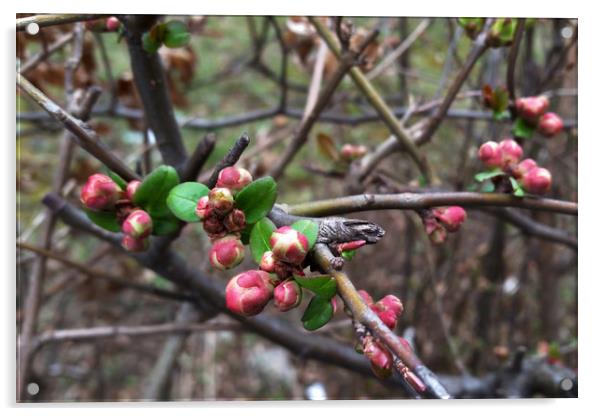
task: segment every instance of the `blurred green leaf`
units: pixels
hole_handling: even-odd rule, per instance
[[[323,326],[330,321],[333,315],[333,308],[330,299],[317,295],[312,298],[305,311],[301,319],[302,322],[305,329],[311,331],[315,330]]]
[[[189,41],[191,36],[185,23],[181,21],[177,20],[173,20],[165,23],[165,30],[163,39],[163,43],[170,48],[178,48],[186,45]]]

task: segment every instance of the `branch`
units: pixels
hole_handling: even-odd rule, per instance
[[[514,37],[513,42],[509,53],[506,80],[508,93],[510,102],[514,103],[516,98],[515,93],[515,87],[514,78],[516,62],[517,61],[520,44],[525,27],[525,18],[519,18]]]
[[[74,32],[72,31],[65,34],[58,39],[51,45],[47,48],[39,52],[24,63],[20,66],[19,71],[20,73],[25,74],[32,69],[38,64],[59,50],[60,50],[72,40],[74,36]]]
[[[196,181],[197,178],[201,170],[214,148],[216,139],[214,133],[209,133],[200,141],[192,154],[187,161],[182,173],[182,178],[181,182]]]
[[[343,214],[362,211],[381,210],[418,209],[452,205],[457,205],[465,207],[483,207],[487,206],[514,207],[572,215],[577,215],[577,203],[546,198],[538,198],[530,197],[518,198],[508,194],[465,192],[442,192],[427,194],[404,193],[394,194],[363,194],[310,202],[289,206],[286,211],[292,215],[313,216],[323,216]]]
[[[43,15],[37,15],[16,19],[16,30],[19,31],[25,30],[30,23],[34,23],[41,27],[45,27],[55,25],[61,25],[63,24],[77,22],[93,20],[105,17],[108,15],[98,14],[47,14]]]
[[[156,16],[142,15],[144,16],[127,16],[124,20],[125,32],[130,58],[131,67],[136,87],[140,97],[148,124],[153,131],[160,152],[165,163],[174,167],[180,172],[187,158],[186,152],[168,93],[166,85],[166,80],[162,64],[158,53],[149,53],[144,50],[142,44],[142,35],[151,28],[156,21]]]
[[[135,173],[113,154],[100,138],[87,124],[71,115],[51,100],[25,78],[21,74],[17,73],[17,85],[24,91],[39,105],[55,119],[63,125],[67,130],[71,132],[78,145],[100,161],[110,169],[119,175],[127,181],[141,178]]]
[[[209,189],[213,188],[216,185],[220,171],[225,168],[232,166],[237,163],[242,154],[249,144],[250,140],[247,133],[243,133],[233,146],[219,163],[215,167],[211,176],[205,183]]]

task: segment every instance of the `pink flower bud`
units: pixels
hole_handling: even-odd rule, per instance
[[[274,304],[279,311],[284,312],[294,308],[300,304],[302,297],[302,290],[298,283],[294,280],[287,280],[276,286],[274,290]]]
[[[367,291],[363,290],[358,290],[358,293],[364,301],[368,306],[372,306],[374,302],[372,297],[368,293]]]
[[[391,374],[393,359],[390,351],[379,342],[374,340],[370,337],[366,337],[364,343],[363,350],[364,354],[370,361],[373,372],[380,378],[388,378]]]
[[[140,252],[144,251],[148,248],[149,244],[149,239],[145,238],[137,239],[129,235],[124,235],[121,244],[123,248],[127,251],[132,252]]]
[[[434,211],[435,216],[446,229],[447,231],[452,232],[456,232],[464,221],[466,217],[466,212],[462,207],[456,206],[452,206],[445,208],[440,208]]]
[[[478,157],[486,166],[491,168],[496,167],[501,167],[502,163],[502,157],[501,150],[498,143],[491,141],[489,141],[481,145],[478,152]]]
[[[226,236],[219,239],[214,242],[209,252],[210,261],[213,267],[220,270],[226,270],[235,267],[241,263],[244,257],[244,247],[240,239],[234,236]]]
[[[271,251],[267,251],[263,253],[263,254],[259,265],[260,269],[269,273],[275,273],[276,269],[276,260],[275,260],[272,252]]]
[[[552,112],[548,112],[539,119],[538,130],[541,134],[547,137],[551,137],[559,133],[563,128],[563,121],[557,114]]]
[[[246,169],[234,167],[228,167],[221,170],[218,176],[217,185],[215,186],[222,188],[227,188],[231,190],[233,194],[242,189],[252,181],[252,175]]]
[[[513,172],[512,172],[514,177],[519,180],[523,177],[531,170],[537,167],[537,163],[532,159],[529,158],[522,161],[517,165]]]
[[[127,184],[126,191],[126,197],[128,200],[133,201],[134,195],[141,183],[141,181],[137,180],[132,180]]]
[[[387,295],[380,300],[375,304],[370,307],[378,315],[382,322],[386,325],[391,329],[394,329],[400,316],[403,311],[403,306],[400,300],[396,296],[392,295]]]
[[[291,264],[301,264],[305,258],[309,250],[309,245],[306,237],[289,226],[283,226],[273,232],[270,238],[270,245],[276,259]]]
[[[109,31],[116,31],[120,26],[120,22],[117,17],[113,16],[112,16],[106,19],[106,29]]]
[[[86,183],[81,190],[80,199],[84,206],[92,210],[110,210],[114,208],[115,204],[122,196],[122,192],[120,188],[109,176],[101,174],[94,174],[89,177]]]
[[[521,98],[517,99],[515,104],[517,112],[521,118],[525,119],[532,122],[537,120],[538,117],[544,114],[547,109],[549,105],[549,100],[544,96],[540,96],[536,97],[529,97]]]
[[[518,163],[518,161],[522,158],[523,150],[521,146],[515,141],[511,139],[503,139],[499,144],[501,153],[502,163],[503,167]]]
[[[210,207],[216,211],[217,213],[225,215],[233,209],[234,203],[234,199],[231,191],[227,188],[218,188],[216,187],[211,190],[208,195]]]
[[[250,270],[237,275],[231,279],[226,287],[226,305],[229,310],[240,315],[247,316],[257,315],[262,311],[272,297],[274,288],[269,274],[263,271],[255,270]]]
[[[207,196],[202,196],[197,203],[195,210],[196,215],[203,221],[209,217],[211,210],[210,206],[209,205],[209,197]]]
[[[146,237],[150,235],[152,231],[153,227],[152,219],[150,215],[145,211],[140,209],[136,209],[128,215],[122,225],[122,229],[123,233],[137,239],[141,239]]]
[[[228,233],[221,219],[213,215],[212,215],[204,219],[203,227],[211,239],[214,239],[223,237]]]
[[[245,215],[243,211],[238,209],[233,209],[226,217],[224,220],[224,224],[228,231],[233,232],[240,232],[244,230],[246,226],[246,219]]]
[[[367,147],[363,145],[344,144],[341,149],[340,153],[341,157],[345,160],[350,161],[357,159],[364,156],[367,152]]]
[[[544,168],[537,167],[530,170],[520,181],[525,190],[530,193],[535,194],[541,195],[547,192],[551,187],[552,182],[552,178],[551,174],[548,170]]]

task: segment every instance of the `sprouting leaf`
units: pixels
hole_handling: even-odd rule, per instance
[[[291,227],[306,237],[308,241],[309,249],[311,250],[316,242],[319,230],[319,226],[314,221],[308,220],[299,220],[292,224]]]
[[[165,23],[165,30],[163,39],[163,43],[170,48],[178,48],[186,45],[189,41],[191,36],[185,23],[181,21],[177,20],[173,20]]]
[[[209,193],[209,189],[203,184],[196,182],[186,182],[178,185],[171,189],[167,198],[167,205],[173,214],[182,221],[191,222],[196,222],[200,221],[195,212],[198,201]]]
[[[271,247],[269,242],[271,235],[276,228],[272,221],[265,217],[255,223],[253,227],[252,227],[249,240],[251,252],[254,260],[257,264],[259,264],[264,253],[271,250]]]
[[[250,183],[235,196],[236,207],[245,213],[247,223],[251,225],[267,215],[272,208],[277,198],[277,187],[276,183],[272,177],[265,177]]]
[[[513,191],[513,195],[518,197],[522,197],[525,196],[525,192],[521,186],[515,178],[510,176],[509,178],[512,185]]]
[[[512,132],[514,136],[522,138],[527,139],[531,138],[533,134],[536,129],[536,127],[529,125],[525,120],[521,118],[517,118],[513,125]]]
[[[474,179],[479,182],[482,182],[488,179],[490,179],[494,177],[500,176],[505,174],[501,169],[497,168],[496,169],[488,171],[480,172],[476,174],[475,173]]]

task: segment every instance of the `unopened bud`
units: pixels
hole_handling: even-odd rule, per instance
[[[145,238],[137,239],[129,235],[124,235],[121,244],[123,248],[127,251],[132,252],[140,252],[144,251],[148,248],[149,244],[149,239]]]
[[[367,147],[363,145],[344,144],[341,149],[340,154],[343,160],[352,161],[359,158],[364,156],[367,152]]]
[[[309,250],[309,246],[307,238],[303,234],[288,226],[283,226],[273,232],[270,238],[270,245],[276,259],[291,264],[301,264],[305,258]]]
[[[531,122],[535,122],[546,111],[549,106],[549,100],[544,96],[540,96],[536,97],[528,97],[520,98],[516,100],[515,105],[518,115],[522,118],[526,120]]]
[[[209,197],[207,196],[202,196],[197,203],[195,210],[196,215],[203,221],[209,217],[210,216],[211,208],[209,205]]]
[[[237,275],[231,279],[226,287],[226,305],[229,310],[240,315],[247,316],[256,315],[262,311],[272,297],[274,289],[269,274],[263,271],[257,270],[250,270]]]
[[[263,254],[259,265],[260,269],[269,273],[275,273],[276,269],[276,261],[271,251],[267,251],[263,253]]]
[[[541,134],[547,137],[551,137],[559,133],[563,128],[563,121],[557,114],[552,112],[548,112],[539,119],[538,130]]]
[[[527,192],[540,195],[545,194],[551,187],[552,182],[552,178],[551,174],[548,170],[544,168],[537,167],[530,170],[521,180],[521,184]]]
[[[233,209],[234,203],[234,199],[232,193],[228,188],[224,188],[216,187],[210,191],[208,196],[209,200],[209,204],[217,213],[225,215]]]
[[[213,267],[220,270],[226,270],[235,267],[241,263],[244,258],[244,247],[240,239],[234,236],[226,236],[215,241],[214,242],[209,252],[210,261]]]
[[[206,218],[203,223],[203,227],[211,239],[214,239],[223,237],[228,233],[221,219],[213,215]]]
[[[221,170],[218,176],[217,185],[215,186],[222,188],[228,188],[234,194],[242,189],[252,181],[252,176],[249,171],[245,169],[236,167],[228,167]]]
[[[92,210],[110,210],[114,208],[115,204],[122,196],[122,192],[120,188],[109,176],[102,174],[94,174],[89,177],[86,183],[83,187],[80,194],[80,200],[84,206]]]
[[[141,239],[146,237],[150,235],[153,228],[153,224],[151,216],[145,211],[140,209],[136,209],[128,215],[122,225],[122,229],[123,233],[137,239]]]
[[[503,139],[499,144],[501,153],[502,163],[504,167],[517,163],[521,159],[523,154],[523,150],[521,146],[517,142],[512,139]]]
[[[243,211],[238,209],[233,209],[226,217],[224,220],[224,224],[228,231],[235,233],[236,232],[240,232],[244,230],[246,226],[246,219],[245,215]]]
[[[286,280],[274,288],[274,304],[279,311],[284,312],[294,308],[300,304],[302,297],[302,290],[298,283],[294,280]]]
[[[374,305],[373,304],[374,302],[372,297],[368,293],[367,291],[363,290],[358,290],[358,293],[360,296],[368,306]]]
[[[386,325],[391,329],[394,329],[400,316],[403,311],[403,306],[400,300],[396,296],[392,295],[388,295],[379,300],[378,302],[371,306],[371,309],[378,315],[382,322]]]
[[[114,31],[118,30],[120,26],[120,22],[118,18],[114,16],[112,16],[106,19],[106,29],[109,31]]]
[[[498,143],[493,141],[489,141],[481,145],[479,149],[478,156],[481,161],[487,166],[491,168],[496,167],[501,167],[502,163],[502,155],[501,150]]]
[[[341,253],[346,251],[355,250],[367,244],[365,240],[356,240],[354,241],[347,242],[339,244],[338,243],[337,250]]]
[[[132,180],[127,184],[126,191],[126,198],[131,201],[133,201],[134,195],[141,183],[141,181],[137,180]]]
[[[519,180],[523,177],[531,170],[537,167],[537,162],[532,159],[529,158],[522,161],[517,165],[513,172],[512,172],[514,177]]]
[[[464,221],[466,217],[466,212],[462,207],[456,206],[451,206],[444,208],[440,208],[434,211],[435,212],[435,216],[439,221],[443,225],[447,231],[452,232],[456,232]]]
[[[365,338],[363,353],[369,359],[374,373],[380,378],[386,378],[390,376],[392,368],[393,358],[389,350],[379,342],[374,340],[370,337]]]

